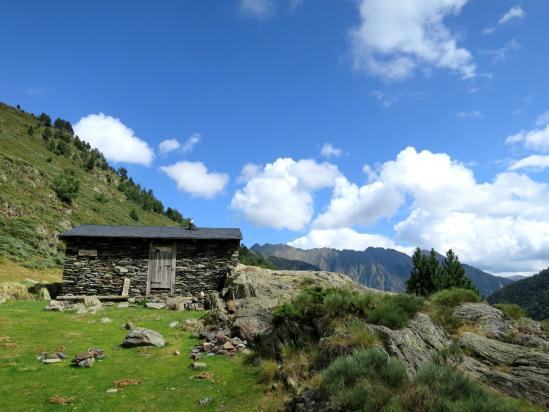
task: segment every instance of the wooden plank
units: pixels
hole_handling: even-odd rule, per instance
[[[150,244],[149,255],[148,270],[146,288],[146,295],[148,296],[150,293],[151,283],[151,279],[152,273],[154,269],[154,247],[153,242],[152,240]]]
[[[176,262],[177,244],[178,243],[174,242],[172,248],[172,260],[171,275],[170,273],[171,278],[170,293],[173,294],[174,292],[175,285],[176,267]]]
[[[130,278],[126,277],[125,276],[122,291],[122,296],[128,296],[129,294],[130,282]]]

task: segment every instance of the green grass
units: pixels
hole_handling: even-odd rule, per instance
[[[450,288],[438,292],[434,294],[430,297],[430,301],[436,305],[452,307],[468,302],[477,303],[481,301],[479,294],[474,291],[469,289],[457,288]]]
[[[215,411],[275,410],[278,399],[265,393],[265,386],[258,383],[256,367],[244,363],[242,356],[231,357],[219,356],[203,358],[214,377],[213,382],[194,379],[197,372],[188,368],[191,362],[189,355],[191,347],[199,341],[188,332],[168,327],[170,321],[201,317],[202,312],[177,312],[145,309],[141,307],[122,309],[110,307],[96,314],[80,315],[43,311],[44,302],[24,301],[0,304],[0,345],[0,411],[53,410],[102,411],[118,410],[139,411]],[[46,365],[36,360],[35,354],[40,351],[52,351],[63,345],[70,356],[93,347],[105,350],[106,358],[89,369],[72,368],[69,360],[59,364]],[[144,348],[124,349],[119,346],[127,332],[120,327],[128,319],[137,325],[154,329],[163,335],[168,344],[163,348]],[[108,389],[116,387],[114,382],[120,379],[138,379],[140,384],[119,389],[117,393],[107,393]],[[48,402],[52,396],[76,397],[70,406],[53,405]],[[214,399],[210,406],[198,406],[195,401],[209,396]],[[105,324],[99,323],[102,317],[112,318],[112,323]],[[181,351],[180,357],[172,355],[175,350]]]
[[[518,305],[516,304],[495,304],[494,306],[502,311],[509,317],[513,319],[518,320],[522,318],[527,316],[527,314],[525,310]]]
[[[139,225],[175,225],[176,223],[163,215],[142,210],[138,204],[127,199],[125,194],[116,189],[120,178],[110,170],[103,170],[97,167],[91,171],[85,169],[83,161],[58,155],[48,150],[46,142],[41,138],[44,128],[35,117],[0,103],[0,217],[0,256],[4,256],[29,268],[55,267],[62,263],[63,249],[57,238],[57,234],[71,226],[85,223],[106,224],[135,224],[130,215],[131,210],[136,209],[139,215]],[[76,178],[80,181],[80,189],[75,199],[69,204],[62,202],[54,192],[54,180],[66,169],[74,170]],[[79,153],[73,143],[70,143],[72,153]],[[34,131],[32,136],[28,134],[28,129],[32,124]]]

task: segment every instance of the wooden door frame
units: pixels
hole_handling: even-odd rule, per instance
[[[150,242],[149,253],[148,268],[146,288],[146,296],[150,295],[151,289],[151,280],[155,257],[154,256],[154,251],[155,243],[159,246],[170,246],[172,249],[172,261],[171,272],[170,293],[173,294],[174,292],[175,286],[176,264],[177,244],[175,241],[170,243],[166,242],[156,241],[156,243],[154,240]]]

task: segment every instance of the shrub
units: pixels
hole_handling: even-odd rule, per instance
[[[549,333],[549,319],[545,319],[545,320],[540,321],[540,325],[542,330],[547,333]]]
[[[102,193],[96,193],[94,197],[96,201],[97,201],[102,204],[104,204],[108,202],[109,200],[107,196],[106,196]]]
[[[407,382],[407,377],[404,365],[399,360],[392,358],[378,349],[371,349],[367,350],[357,350],[351,355],[338,358],[323,372],[320,388],[335,409],[350,411],[365,410],[381,410],[393,396],[393,392]]]
[[[51,127],[52,123],[51,124],[51,119],[46,113],[42,113],[38,116],[38,120],[46,127]]]
[[[473,302],[475,303],[480,302],[481,299],[478,293],[470,289],[454,288],[446,289],[436,293],[430,297],[431,302],[437,305],[452,307],[468,302]]]
[[[433,321],[438,325],[443,327],[452,333],[456,331],[464,324],[462,320],[454,316],[452,308],[447,306],[439,306],[437,305],[431,309],[430,316]]]
[[[504,312],[507,316],[516,320],[518,320],[521,318],[526,317],[526,311],[516,304],[496,304],[493,306]]]
[[[368,312],[368,320],[376,324],[380,324],[394,329],[398,329],[407,325],[410,318],[414,316],[419,311],[423,305],[423,299],[413,295],[403,294],[401,295],[384,295],[378,299],[378,302],[376,302],[375,307]]]
[[[275,325],[279,325],[288,321],[297,319],[299,317],[299,313],[295,307],[290,303],[284,303],[278,306],[273,310],[272,315],[272,320]]]
[[[278,365],[274,360],[266,359],[262,359],[259,364],[259,378],[258,380],[262,383],[270,383],[274,381],[277,375],[278,369]]]
[[[80,186],[80,182],[76,177],[74,171],[66,169],[59,175],[54,179],[54,189],[59,199],[65,202],[70,203],[75,199],[79,190]]]
[[[135,221],[139,221],[139,217],[135,209],[132,209],[129,215],[130,218]]]

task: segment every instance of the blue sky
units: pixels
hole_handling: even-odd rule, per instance
[[[72,121],[79,135],[100,148],[115,167],[124,166],[137,181],[153,191],[163,201],[204,226],[240,226],[247,244],[288,242],[304,248],[324,246],[360,249],[370,246],[392,247],[405,251],[417,245],[444,250],[452,246],[463,259],[495,273],[531,273],[549,265],[548,185],[549,149],[549,54],[547,50],[549,3],[543,0],[405,0],[205,0],[176,2],[111,2],[27,1],[6,3],[0,15],[0,100],[36,113],[45,112]]]

